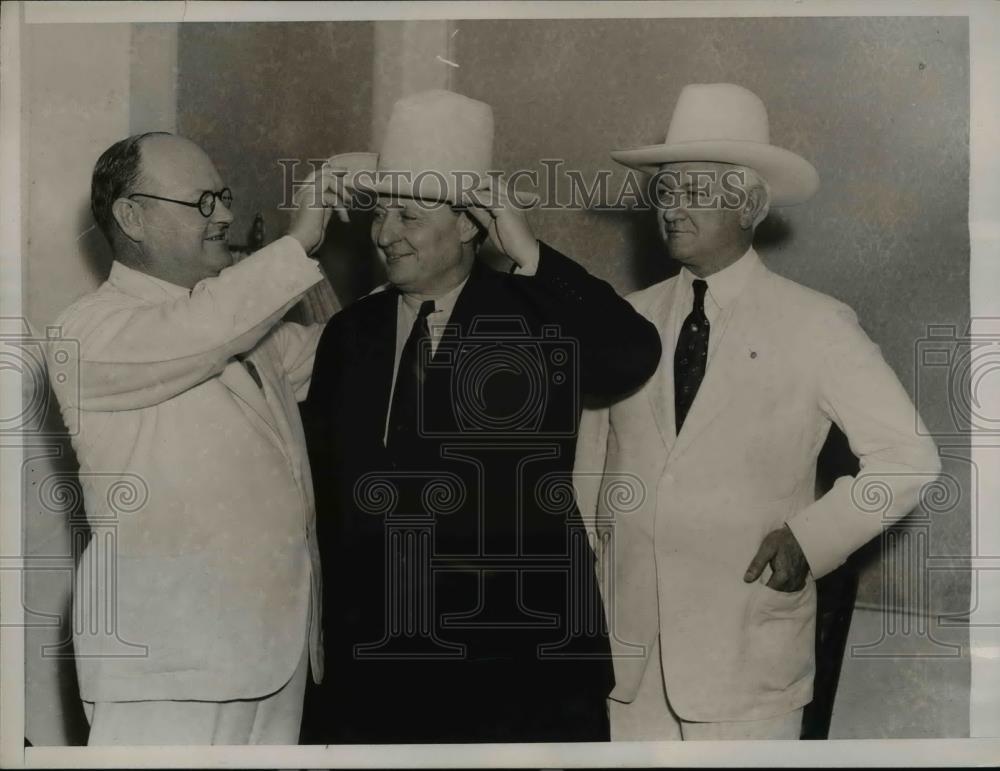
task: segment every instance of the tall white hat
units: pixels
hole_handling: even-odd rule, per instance
[[[346,169],[345,183],[347,187],[429,200],[460,204],[463,191],[490,191],[496,184],[498,176],[493,167],[494,119],[492,108],[487,104],[447,90],[428,90],[399,99],[393,107],[379,153],[351,153],[335,156],[328,161],[333,166]],[[533,197],[519,192],[519,200],[527,205]]]

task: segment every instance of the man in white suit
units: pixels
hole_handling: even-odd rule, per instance
[[[309,254],[319,246],[336,197],[329,171],[299,192],[288,235],[234,265],[227,243],[232,197],[208,156],[192,142],[163,132],[130,137],[111,146],[97,162],[92,181],[92,209],[116,256],[108,281],[61,314],[62,340],[78,341],[79,388],[71,377],[52,381],[68,426],[80,425],[74,440],[88,521],[94,533],[79,564],[76,583],[74,643],[80,689],[91,724],[89,744],[229,744],[297,742],[306,675],[311,661],[314,680],[322,677],[320,577],[310,474],[297,402],[307,394],[320,324],[313,329],[279,322],[285,312],[324,275]],[[311,191],[328,187],[319,203]]]
[[[595,515],[605,544],[603,559],[616,680],[609,704],[613,740],[799,738],[802,708],[812,698],[817,579],[838,567],[851,553],[917,504],[920,488],[940,471],[940,461],[903,387],[845,304],[769,272],[752,247],[754,230],[772,205],[796,204],[808,199],[819,186],[815,169],[801,157],[770,144],[766,110],[757,95],[732,84],[694,84],[682,89],[664,144],[611,153],[618,162],[657,175],[659,232],[671,256],[683,266],[678,276],[631,295],[631,303],[660,329],[664,353],[657,373],[630,397],[585,415],[576,459],[581,510]],[[857,479],[844,476],[818,501],[814,493],[816,459],[833,421],[844,431],[862,467]],[[613,486],[624,479],[636,486],[635,510],[615,516]],[[882,506],[865,505],[875,489],[887,491]],[[604,472],[603,490],[590,482]]]

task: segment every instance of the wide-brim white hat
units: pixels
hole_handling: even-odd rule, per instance
[[[692,161],[717,162],[745,166],[754,170],[764,178],[770,190],[772,204],[778,206],[802,203],[814,195],[819,187],[819,175],[810,162],[795,153],[770,143],[769,123],[765,105],[755,93],[735,84],[719,83],[715,84],[691,84],[684,87],[679,96],[663,144],[612,151],[611,157],[623,165],[653,174],[665,163]]]
[[[379,153],[349,153],[332,156],[327,162],[330,166],[345,170],[344,183],[347,189],[461,205],[469,203],[468,192],[483,194],[478,198],[500,202],[491,193],[516,193],[516,202],[528,206],[538,201],[537,197],[529,191],[508,189],[508,180],[493,168],[494,121],[492,108],[487,104],[450,91],[436,89],[420,92],[400,99],[393,106]]]

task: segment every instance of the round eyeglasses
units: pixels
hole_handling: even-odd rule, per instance
[[[197,208],[204,217],[210,217],[215,212],[216,200],[221,200],[228,210],[232,207],[233,197],[231,190],[227,187],[217,192],[205,191],[196,202],[183,201],[150,194],[136,193],[129,195],[128,198],[143,197],[169,202],[193,208]]]

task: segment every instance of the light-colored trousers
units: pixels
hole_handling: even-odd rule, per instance
[[[298,744],[306,681],[309,669],[307,648],[289,681],[277,691],[261,698],[220,702],[186,701],[84,702],[85,713],[91,725],[88,745],[222,745],[273,744]]]
[[[720,740],[779,739],[799,739],[803,712],[801,708],[777,717],[761,720],[726,722],[691,722],[679,718],[670,707],[662,672],[658,637],[634,701],[628,704],[609,699],[611,741]]]

